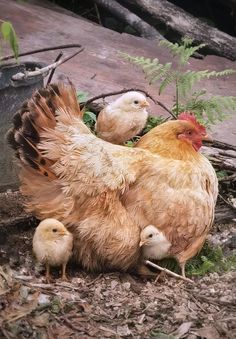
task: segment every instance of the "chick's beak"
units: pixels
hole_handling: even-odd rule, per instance
[[[67,232],[65,231],[60,231],[59,234],[61,236],[67,235]]]
[[[139,244],[139,247],[142,247],[146,242],[141,240]]]
[[[149,107],[150,106],[148,102],[147,101],[143,101],[140,105],[142,108]]]

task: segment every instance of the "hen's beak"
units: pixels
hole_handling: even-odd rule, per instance
[[[202,137],[202,140],[207,141],[211,141],[209,142],[213,141],[213,140],[212,136],[208,134],[204,134]]]
[[[144,101],[139,105],[143,108],[150,106],[148,102],[147,101]]]

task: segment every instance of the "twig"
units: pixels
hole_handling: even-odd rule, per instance
[[[219,178],[218,181],[221,182],[234,181],[235,178],[236,180],[236,173],[233,174],[228,176],[222,177],[224,178]]]
[[[47,86],[49,85],[55,72],[55,68],[53,69],[52,69],[48,77],[48,79],[46,85]],[[61,51],[56,58],[55,61],[55,62],[59,61],[63,55],[63,54]]]
[[[227,200],[219,193],[220,194],[218,194],[221,199],[229,206],[233,209],[236,210],[235,206]]]
[[[43,52],[56,50],[60,49],[75,48],[80,48],[83,46],[79,44],[67,44],[65,45],[61,45],[50,47],[43,48],[37,49],[31,51],[23,52],[25,53],[20,53],[19,52],[18,57],[29,55],[31,55]],[[0,58],[0,61],[4,61],[15,58],[14,54],[13,54]]]
[[[78,51],[72,55],[66,57],[52,64],[38,70],[34,71],[27,71],[24,73],[20,72],[12,76],[12,80],[18,81],[19,80],[23,80],[23,79],[35,76],[41,75],[51,70],[51,69],[55,69],[55,68],[69,60],[80,53],[85,49],[83,47],[82,49]]]
[[[100,326],[99,328],[100,330],[114,334],[116,336],[117,336],[117,332],[114,331],[114,330],[107,328],[103,326]]]
[[[223,142],[213,139],[214,140],[208,141],[203,141],[204,145],[208,145],[208,146],[221,149],[225,150],[229,150],[230,149],[236,151],[236,146]]]
[[[135,88],[130,88],[128,89],[124,89],[119,91],[109,92],[104,94],[104,93],[93,97],[86,101],[87,102],[82,103],[82,107],[87,106],[94,101],[100,99],[104,98],[103,99],[107,97],[116,95],[126,93],[130,91],[138,91],[143,93],[149,98],[156,104],[160,106],[165,110],[175,119],[177,119],[177,118],[174,113],[170,110],[161,102],[155,99],[146,91],[141,89]]]
[[[187,282],[194,283],[194,281],[190,279],[179,275],[167,269],[155,264],[152,262],[148,260],[145,260],[145,264],[147,264],[153,267],[158,269],[159,270],[164,272],[178,279],[180,279]]]
[[[97,17],[99,23],[102,27],[102,23],[99,11],[96,3],[94,3],[94,7]]]
[[[90,286],[100,279],[103,275],[102,273],[97,276],[99,277],[97,277],[93,280],[91,282],[87,283],[87,286]]]
[[[80,331],[82,330],[78,327],[72,324],[68,318],[61,316],[62,317],[58,317],[54,315],[54,317],[58,322],[60,325],[63,321],[65,324],[65,325],[74,331],[76,331],[76,333],[77,335],[82,334],[83,334],[85,333]]]

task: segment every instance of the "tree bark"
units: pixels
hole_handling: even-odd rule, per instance
[[[137,6],[143,11],[149,14],[152,18],[157,20],[157,22],[166,25],[166,27],[176,32],[182,36],[187,36],[193,39],[195,43],[205,43],[209,51],[232,60],[236,60],[236,38],[233,37],[215,28],[210,26],[206,23],[186,12],[182,9],[166,0],[122,0],[122,3]]]
[[[114,0],[94,0],[95,3],[100,6],[111,12],[114,16],[120,19],[131,26],[133,28],[140,34],[140,36],[151,40],[155,40],[159,41],[164,39],[164,37],[153,27],[141,19],[141,18],[134,14]]]

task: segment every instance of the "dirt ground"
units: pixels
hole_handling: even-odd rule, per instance
[[[88,338],[152,338],[167,339],[182,338],[193,339],[202,338],[211,339],[228,338],[232,339],[236,337],[236,271],[227,272],[221,275],[213,273],[202,278],[196,277],[193,284],[184,282],[168,276],[161,282],[142,280],[138,277],[116,272],[107,274],[89,274],[71,264],[68,268],[69,282],[62,282],[59,278],[59,272],[56,268],[53,272],[54,281],[47,285],[44,280],[44,268],[34,262],[31,247],[34,221],[26,224],[11,228],[11,231],[1,230],[0,236],[0,338],[37,338],[41,339]],[[217,227],[217,232],[211,236],[211,241],[222,244],[236,226],[232,225],[224,231]]]

